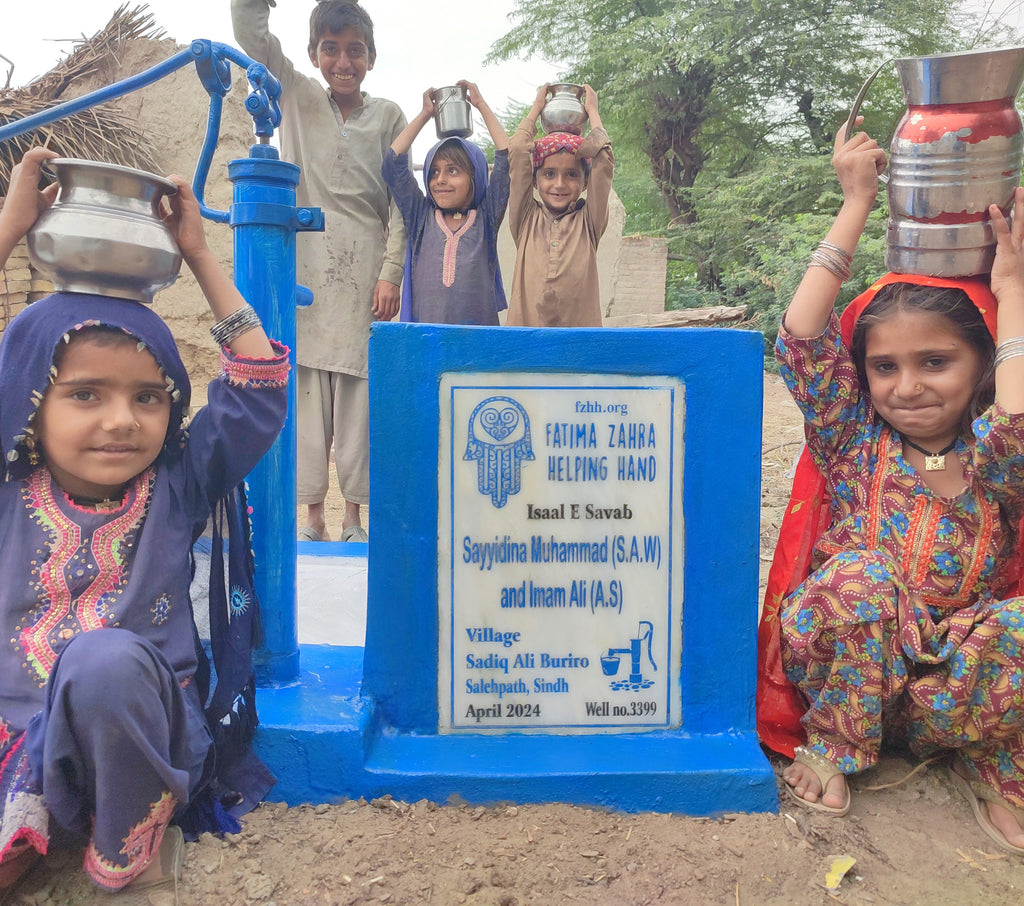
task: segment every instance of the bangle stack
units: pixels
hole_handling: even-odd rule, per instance
[[[1020,336],[1011,338],[1000,343],[996,347],[993,368],[997,367],[1001,364],[1009,359],[1017,357],[1024,356],[1024,336]]]
[[[818,266],[826,268],[844,282],[851,276],[852,268],[852,255],[840,247],[823,240],[811,255],[810,266]]]
[[[252,329],[262,326],[259,316],[250,304],[245,305],[216,322],[210,329],[211,335],[217,344],[222,347],[227,346],[236,338]]]

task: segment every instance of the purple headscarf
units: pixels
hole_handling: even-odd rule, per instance
[[[432,202],[429,183],[429,175],[434,158],[442,147],[448,144],[457,144],[465,151],[473,167],[473,176],[474,196],[469,208],[479,207],[483,200],[488,186],[489,170],[486,158],[479,146],[460,137],[449,137],[439,142],[432,147],[425,156],[422,173],[426,196]]]
[[[171,398],[171,408],[165,452],[179,451],[183,440],[183,419],[190,401],[191,387],[187,373],[170,330],[160,317],[148,306],[141,303],[99,295],[76,293],[56,293],[30,305],[15,318],[5,330],[0,345],[0,475],[5,481],[23,478],[31,472],[25,436],[33,434],[35,413],[55,374],[54,358],[61,344],[67,343],[75,332],[91,326],[103,326],[122,330],[134,337],[152,353],[164,375]]]
[[[449,143],[456,143],[466,152],[473,167],[473,179],[474,195],[470,208],[477,208],[483,203],[489,180],[489,166],[485,155],[479,146],[460,137],[449,137],[438,142],[426,154],[422,172],[426,198],[429,205],[435,207],[429,185],[429,174],[434,157],[443,146]],[[412,260],[414,247],[418,251],[423,235],[422,227],[414,236],[410,230],[406,249],[399,320],[406,322],[412,321]],[[505,294],[497,261],[497,238],[485,225],[485,238],[489,258],[495,266],[495,297],[498,310],[506,308]]]

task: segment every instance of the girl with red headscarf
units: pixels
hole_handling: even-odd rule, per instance
[[[758,726],[765,744],[795,757],[783,773],[789,795],[801,806],[836,815],[846,815],[852,800],[846,777],[875,765],[883,739],[901,737],[918,755],[952,754],[952,779],[966,795],[983,829],[1005,849],[1024,855],[1024,599],[1018,597],[1020,524],[1024,501],[1024,189],[1015,193],[1013,230],[997,206],[989,208],[998,246],[989,282],[887,275],[851,304],[840,324],[833,307],[877,192],[877,176],[886,166],[885,154],[869,136],[859,132],[844,142],[838,137],[833,162],[845,197],[835,223],[818,249],[783,319],[776,350],[784,377],[804,416],[807,445],[773,566],[760,630]]]

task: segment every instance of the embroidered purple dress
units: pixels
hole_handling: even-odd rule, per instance
[[[806,696],[810,707],[803,718],[809,746],[849,775],[876,764],[883,736],[895,731],[920,755],[955,749],[983,783],[1013,804],[1024,807],[1024,598],[1004,597],[1013,577],[1006,574],[1024,501],[1024,415],[1008,414],[996,404],[973,423],[973,436],[958,438],[955,448],[967,485],[959,496],[944,498],[933,493],[903,457],[901,436],[876,416],[869,397],[860,393],[857,372],[833,317],[823,336],[798,340],[781,328],[777,348],[782,375],[804,416],[808,447],[826,479],[833,504],[832,526],[815,546],[810,576],[783,603],[781,614],[782,654],[786,675]]]
[[[406,225],[408,244],[400,314],[400,321],[498,326],[498,313],[507,307],[497,256],[497,232],[506,210],[509,196],[508,151],[496,151],[493,171],[488,178],[488,166],[482,151],[476,145],[461,139],[447,139],[460,142],[474,166],[474,201],[460,227],[454,232],[446,225],[441,212],[419,186],[409,167],[407,154],[397,155],[389,148],[385,155],[382,173]],[[428,181],[429,168],[442,141],[428,152],[424,165],[424,183]]]
[[[113,890],[124,886],[143,870],[157,850],[168,821],[207,778],[210,740],[194,679],[197,663],[190,596],[190,549],[215,503],[247,474],[277,436],[286,414],[287,352],[278,345],[271,360],[238,359],[223,351],[221,376],[209,385],[208,404],[184,428],[190,385],[170,332],[147,305],[97,296],[58,293],[29,307],[8,326],[0,352],[0,427],[6,479],[0,486],[0,620],[4,633],[0,653],[0,861],[20,842],[45,854],[52,836],[87,841],[84,869],[97,884]],[[97,324],[117,327],[138,338],[158,360],[173,399],[168,437],[158,460],[128,484],[121,506],[105,510],[78,506],[54,482],[45,465],[30,466],[25,442],[36,407],[47,387],[54,350],[75,330]]]

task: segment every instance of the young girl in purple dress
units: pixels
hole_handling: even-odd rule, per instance
[[[808,447],[832,500],[829,527],[814,545],[809,575],[779,606],[776,623],[785,677],[802,693],[804,743],[783,775],[790,795],[798,805],[844,816],[852,803],[847,778],[876,764],[883,739],[902,738],[918,756],[946,753],[953,782],[965,795],[983,829],[1004,849],[1024,855],[1024,598],[1016,597],[1019,574],[1018,544],[1024,494],[1024,188],[1016,190],[1012,230],[997,205],[988,208],[998,245],[989,281],[887,275],[856,301],[841,323],[832,310],[877,193],[877,176],[885,167],[885,153],[862,131],[836,143],[834,161],[845,199],[834,224],[818,249],[784,317],[777,348],[783,375],[804,415]],[[998,302],[996,344],[986,324]]]
[[[85,871],[100,888],[113,891],[130,885],[144,897],[155,883],[174,890],[183,850],[181,830],[170,823],[208,782],[213,766],[189,591],[191,548],[216,503],[241,481],[277,437],[286,413],[287,351],[270,340],[206,244],[197,201],[184,180],[172,177],[179,189],[164,217],[217,320],[213,333],[222,346],[222,374],[209,386],[208,405],[187,422],[190,382],[172,336],[163,321],[145,304],[92,294],[56,293],[27,307],[6,329],[0,348],[0,558],[4,565],[0,595],[0,891],[11,886],[38,855],[55,845],[83,845]],[[37,191],[41,164],[55,154],[34,148],[15,170],[0,218],[0,262],[5,259],[54,195]]]
[[[456,83],[466,90],[468,102],[481,113],[495,147],[493,173],[481,149],[468,140],[454,136],[436,143],[425,156],[423,171],[424,192],[418,186],[410,168],[408,155],[414,140],[436,113],[433,88],[424,92],[421,110],[395,139],[383,158],[382,173],[405,222],[408,241],[399,320],[415,322],[497,326],[499,312],[507,307],[498,261],[497,232],[504,216],[509,196],[508,136],[474,84],[464,80]]]

